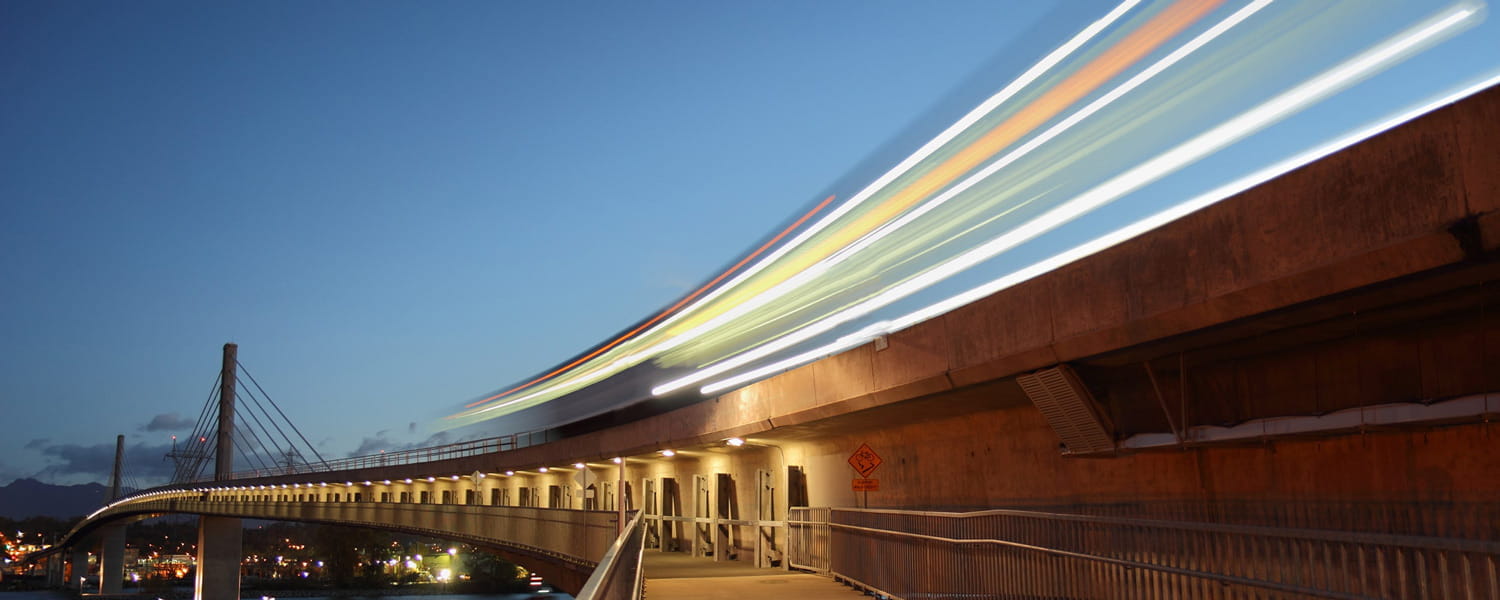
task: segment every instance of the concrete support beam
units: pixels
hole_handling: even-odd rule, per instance
[[[50,589],[55,589],[63,587],[64,583],[64,562],[61,554],[54,554],[46,558],[46,587]]]
[[[121,594],[124,577],[124,563],[126,525],[120,523],[106,526],[101,529],[101,545],[99,565],[99,582],[98,591],[102,594]]]
[[[241,518],[234,518],[205,516],[200,518],[196,575],[194,593],[195,600],[210,600],[226,598],[237,598],[239,594],[242,544]]]
[[[64,587],[68,589],[82,590],[82,582],[88,571],[88,548],[84,545],[75,546],[69,551],[68,570],[67,578]]]

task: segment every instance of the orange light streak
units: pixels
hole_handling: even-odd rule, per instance
[[[760,283],[727,294],[705,310],[677,325],[670,333],[677,334],[716,316],[806,269],[859,239],[955,181],[1087,95],[1166,42],[1221,4],[1223,0],[1180,0],[1153,17],[1145,24],[981,137],[856,219],[810,248],[767,270]]]

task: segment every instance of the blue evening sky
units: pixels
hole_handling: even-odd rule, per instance
[[[93,480],[117,433],[129,435],[129,459],[143,480],[161,467],[161,451],[175,414],[191,422],[210,391],[224,341],[239,343],[241,360],[327,456],[423,441],[427,423],[477,396],[555,363],[671,301],[785,221],[1021,36],[1062,41],[1077,25],[1037,32],[1035,24],[1062,11],[1046,2],[775,2],[115,3],[15,0],[0,4],[0,411],[0,484],[27,475],[58,482]],[[1108,9],[1079,3],[1079,23]]]

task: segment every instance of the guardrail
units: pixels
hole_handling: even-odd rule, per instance
[[[247,479],[264,477],[327,472],[405,465],[481,455],[518,449],[553,441],[547,431],[534,431],[430,447],[409,449],[312,463],[296,464],[271,468],[237,471],[230,475],[230,479]],[[208,477],[197,481],[205,481],[215,479]]]
[[[642,514],[638,512],[608,550],[577,596],[576,600],[638,600],[644,596],[644,572],[643,565],[644,531]]]
[[[1010,510],[992,510],[964,513],[870,509],[793,508],[789,522],[789,561],[793,567],[826,574],[887,597],[908,599],[938,597],[1237,598],[1500,598],[1500,542],[1310,529],[1299,529]]]
[[[367,502],[285,501],[242,501],[214,500],[196,497],[176,497],[120,503],[99,511],[87,521],[95,521],[115,515],[184,513],[275,520],[320,522],[385,529],[500,547],[554,559],[583,568],[591,568],[601,561],[616,536],[618,514],[612,511],[591,511],[568,509],[471,505]],[[65,540],[80,536],[83,522],[66,535]]]

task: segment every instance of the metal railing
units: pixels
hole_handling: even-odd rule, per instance
[[[430,447],[410,449],[310,463],[301,463],[270,468],[236,471],[231,475],[231,479],[246,479],[275,476],[341,471],[424,463],[456,458],[468,457],[519,449],[551,441],[548,431],[533,431]],[[201,480],[213,480],[211,476]]]
[[[581,600],[638,600],[644,596],[644,571],[643,566],[644,532],[642,513],[637,512],[621,534],[610,547],[575,599]]]
[[[84,536],[83,528],[90,522],[126,515],[183,513],[273,520],[330,523],[384,529],[506,548],[535,555],[549,557],[589,569],[603,559],[612,542],[616,541],[617,515],[614,511],[591,511],[555,508],[377,502],[279,501],[256,501],[216,500],[205,494],[124,502],[102,510],[74,527],[65,537],[65,544]]]
[[[1371,598],[1500,598],[1500,544],[1491,541],[1294,528],[1286,528],[1011,510],[992,510],[964,513],[870,509],[793,508],[789,522],[789,561],[793,567],[824,573],[869,591],[893,598]]]

